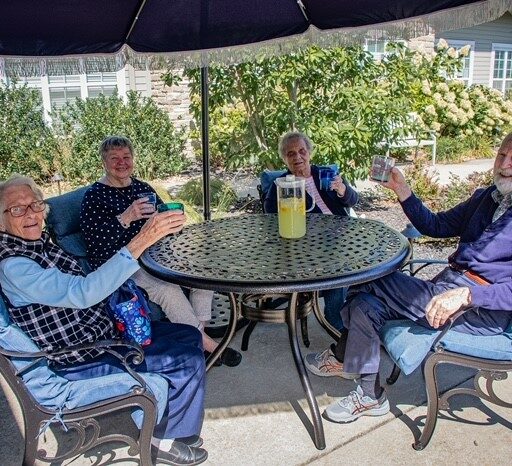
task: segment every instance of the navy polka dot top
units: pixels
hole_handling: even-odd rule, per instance
[[[148,184],[132,177],[132,182],[129,186],[121,188],[112,187],[96,181],[85,193],[81,206],[80,223],[87,249],[88,260],[93,270],[105,262],[124,246],[140,231],[146,220],[141,219],[131,223],[129,228],[123,228],[116,216],[124,212],[142,193],[156,191]],[[157,196],[157,205],[163,201]]]

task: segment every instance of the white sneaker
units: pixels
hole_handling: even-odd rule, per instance
[[[336,376],[351,380],[359,377],[359,374],[347,373],[343,371],[343,363],[339,362],[330,348],[329,348],[319,353],[310,353],[305,356],[305,366],[310,372],[318,376],[327,377]]]
[[[377,400],[363,394],[361,387],[359,385],[355,391],[351,391],[348,396],[342,398],[333,403],[326,408],[325,413],[328,419],[340,423],[352,422],[362,416],[379,416],[387,414],[390,410],[390,405],[385,393]]]

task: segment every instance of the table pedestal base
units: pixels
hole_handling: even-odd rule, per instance
[[[339,333],[325,319],[319,307],[318,298],[318,292],[312,293],[294,293],[279,295],[244,295],[240,302],[234,293],[229,293],[230,303],[232,310],[227,331],[218,347],[210,356],[207,361],[207,371],[211,368],[215,361],[230,342],[235,332],[238,318],[242,316],[254,322],[281,323],[286,323],[288,327],[289,341],[295,364],[310,410],[313,428],[313,441],[317,449],[325,449],[325,439],[322,420],[300,349],[297,331],[297,319],[302,319],[313,311],[322,327],[335,339],[339,338]],[[286,297],[289,303],[285,309],[267,309],[258,306],[267,297]]]

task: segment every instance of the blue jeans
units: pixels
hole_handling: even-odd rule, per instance
[[[345,302],[347,294],[347,288],[340,288],[336,289],[326,290],[321,293],[324,299],[324,314],[327,321],[334,327],[338,330],[344,328],[343,322],[341,316],[341,310]]]
[[[144,348],[145,359],[140,365],[132,367],[138,372],[146,372],[159,374],[168,380],[167,406],[162,419],[155,428],[154,435],[160,438],[173,438],[186,437],[200,434],[204,413],[205,363],[203,352],[201,333],[192,326],[165,322],[152,322],[152,343]],[[122,366],[116,358],[108,354],[105,354],[87,363],[73,365],[56,371],[59,375],[69,380],[81,380],[123,372]]]

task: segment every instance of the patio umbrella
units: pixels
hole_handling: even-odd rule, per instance
[[[136,67],[160,68],[171,65],[202,66],[203,114],[202,120],[205,199],[205,216],[209,217],[207,130],[207,64],[212,63],[237,63],[263,55],[280,54],[313,44],[336,45],[362,41],[368,33],[384,33],[389,37],[414,37],[434,32],[468,27],[496,19],[512,8],[512,0],[358,0],[78,0],[3,0],[0,9],[0,74],[15,76],[118,70],[128,63]]]

